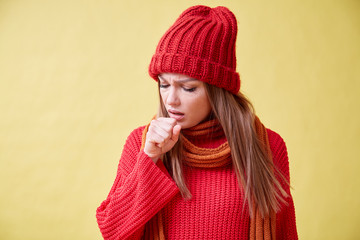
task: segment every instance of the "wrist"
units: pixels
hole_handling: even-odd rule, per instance
[[[150,157],[152,161],[156,164],[159,159],[159,157]]]
[[[160,155],[156,155],[150,154],[145,151],[145,150],[144,148],[144,153],[155,163],[157,163],[158,159],[159,161]]]

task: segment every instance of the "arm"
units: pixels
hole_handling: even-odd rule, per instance
[[[285,200],[285,203],[281,203],[280,210],[276,215],[276,239],[283,240],[291,239],[293,240],[297,240],[298,238],[296,226],[295,211],[294,205],[290,190],[290,186],[280,177],[278,179],[286,192],[287,192],[288,196]],[[289,164],[287,150],[285,143],[280,135],[268,129],[267,131],[268,133],[270,145],[272,151],[274,164],[277,169],[282,173],[288,183],[290,183]]]
[[[112,188],[107,198],[98,208],[96,214],[98,224],[104,239],[122,239],[135,239],[140,237],[146,223],[174,197],[178,192],[178,188],[167,172],[161,161],[156,164],[145,154],[143,150],[140,151],[142,127],[135,130],[131,133],[126,142],[123,151],[119,164],[116,178]]]

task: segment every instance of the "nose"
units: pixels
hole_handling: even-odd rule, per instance
[[[177,90],[175,87],[171,87],[169,90],[168,95],[166,100],[166,104],[170,106],[176,106],[180,104],[180,100],[178,95]]]

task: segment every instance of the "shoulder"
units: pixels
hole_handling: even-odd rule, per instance
[[[267,129],[267,131],[269,142],[273,157],[274,164],[282,173],[287,178],[289,178],[289,165],[287,148],[285,142],[281,136],[276,132],[271,130],[272,129]]]
[[[267,132],[270,145],[272,153],[277,155],[280,154],[286,154],[287,156],[287,150],[285,142],[283,138],[276,132],[270,129],[267,129]]]
[[[144,125],[133,130],[129,135],[126,140],[125,144],[124,144],[121,156],[118,166],[118,171],[121,171],[123,175],[124,174],[129,174],[132,170],[136,162],[137,155],[139,154],[141,145],[142,137],[142,133],[145,127]]]
[[[138,151],[140,149],[141,145],[142,138],[142,134],[146,126],[145,125],[137,128],[132,131],[131,132],[128,137],[127,136],[126,142],[124,147],[127,148],[133,148],[133,149]]]
[[[136,128],[133,130],[131,132],[127,138],[127,142],[129,140],[141,140],[142,134],[146,126],[146,125],[142,126],[141,126],[137,128]]]

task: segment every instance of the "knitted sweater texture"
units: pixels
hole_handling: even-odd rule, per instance
[[[250,220],[248,207],[244,201],[243,190],[239,188],[235,172],[231,164],[216,168],[207,168],[184,166],[184,173],[188,188],[192,194],[190,201],[182,198],[176,185],[160,160],[156,164],[140,149],[143,126],[134,130],[126,141],[118,167],[117,176],[108,196],[98,209],[96,215],[99,227],[104,239],[110,240],[135,239],[140,239],[145,225],[153,216],[162,210],[165,239],[249,239],[249,232]],[[281,209],[276,216],[276,239],[298,239],[296,228],[294,206],[289,187],[279,178],[289,195],[286,203],[281,205]],[[289,167],[286,147],[282,138],[276,133],[267,129],[274,164],[289,181]],[[196,137],[188,138],[192,143],[200,147],[214,148],[227,141],[223,135],[212,138],[202,138]]]

